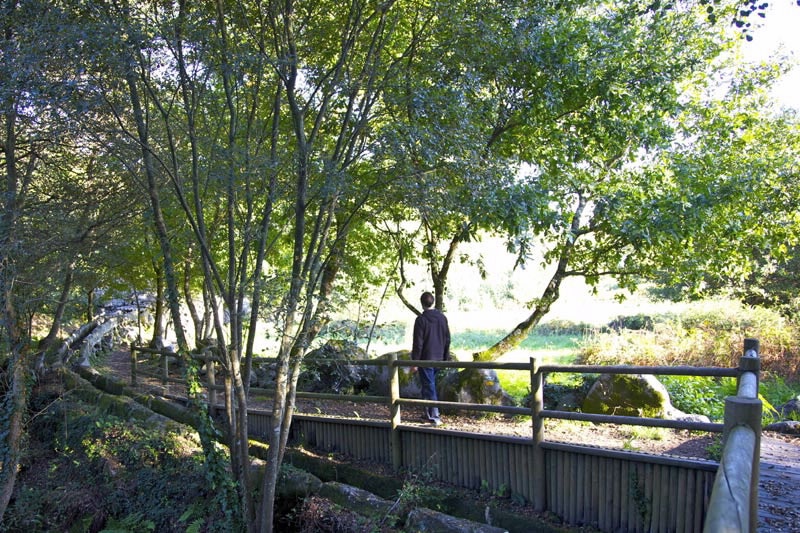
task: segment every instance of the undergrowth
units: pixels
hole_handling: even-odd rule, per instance
[[[126,420],[97,412],[95,407],[67,399],[33,397],[31,406],[39,410],[33,418],[29,430],[29,440],[12,501],[3,518],[2,531],[34,533],[53,531],[87,532],[91,531],[162,532],[195,531],[222,532],[235,530],[235,526],[215,502],[217,495],[207,488],[205,466],[202,451],[195,435],[176,426],[144,428]]]
[[[687,365],[701,367],[737,367],[743,352],[744,339],[749,337],[758,338],[762,372],[760,384],[760,391],[763,404],[763,422],[767,424],[780,418],[775,408],[800,394],[800,329],[776,312],[761,308],[748,307],[729,302],[706,302],[680,314],[670,314],[650,316],[618,317],[606,328],[599,329],[585,339],[581,346],[577,362],[581,364],[665,366]],[[672,404],[683,412],[703,414],[715,421],[723,420],[725,396],[736,395],[736,384],[734,379],[693,376],[658,376],[669,392]]]

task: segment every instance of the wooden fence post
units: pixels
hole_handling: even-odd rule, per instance
[[[533,460],[531,476],[533,480],[534,494],[534,509],[538,512],[544,512],[547,506],[545,468],[544,451],[541,445],[544,439],[544,427],[541,415],[543,408],[543,374],[539,371],[539,358],[530,358],[531,398],[531,403],[533,438]]]
[[[739,364],[740,376],[748,375],[755,376],[754,392],[753,397],[755,405],[749,407],[747,424],[751,427],[755,435],[755,441],[752,460],[752,466],[750,500],[750,531],[755,532],[757,528],[758,516],[758,500],[760,469],[760,448],[762,424],[761,423],[763,408],[759,395],[760,371],[760,344],[758,339],[747,337],[744,341],[744,352]],[[740,382],[740,396],[744,392]]]
[[[168,387],[168,356],[165,352],[161,352],[162,372],[162,384],[166,387]]]
[[[722,457],[712,493],[704,530],[710,533],[721,531],[748,531],[752,533],[757,532],[759,473],[762,405],[758,391],[760,365],[758,339],[744,339],[744,355],[740,358],[737,395],[725,398]]]
[[[133,387],[137,386],[137,366],[136,345],[131,344],[131,384]]]
[[[395,472],[399,472],[402,466],[402,454],[400,432],[398,427],[401,422],[401,414],[399,401],[400,395],[399,369],[396,364],[398,356],[394,353],[390,353],[387,363],[387,369],[389,373],[390,381],[390,402],[391,434],[390,439],[392,462]]]

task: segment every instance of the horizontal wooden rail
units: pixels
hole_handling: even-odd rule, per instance
[[[729,368],[677,366],[583,365],[537,365],[535,374],[541,375],[552,373],[569,373],[592,374],[600,373],[621,374],[685,375],[691,376],[736,377],[742,374],[738,368]],[[313,399],[362,403],[376,403],[392,405],[435,406],[452,410],[495,413],[519,416],[535,416],[530,408],[525,407],[422,400],[401,397],[320,393],[297,391],[296,397],[302,399]],[[658,418],[631,417],[582,413],[542,409],[538,416],[542,419],[546,418],[590,422],[715,432],[723,432],[724,424],[669,420]],[[417,367],[467,369],[465,368],[511,370],[532,372],[534,363],[530,362],[522,363],[467,361],[427,361],[374,359],[342,361],[335,359],[318,359],[315,361],[352,365],[386,366],[391,369]],[[169,356],[176,355],[170,351],[134,347],[132,351]],[[274,395],[274,388],[250,387],[251,394]],[[219,360],[215,357],[207,354],[192,354],[193,358],[207,362]],[[212,391],[224,391],[224,386],[207,383],[206,387]],[[276,362],[277,358],[255,358],[253,362],[268,363]],[[166,380],[163,375],[140,371],[138,373]],[[170,382],[186,384],[183,379],[166,378]]]
[[[642,366],[620,365],[541,365],[540,370],[544,373],[571,373],[594,374],[631,374],[654,375],[671,375],[717,377],[737,377],[741,374],[738,368],[703,367],[681,366]]]
[[[457,402],[436,401],[402,398],[400,398],[395,401],[401,405],[436,406],[456,410],[464,410],[516,415],[531,416],[531,412],[530,408],[511,406],[484,404],[472,404]]]
[[[543,410],[540,415],[544,418],[558,419],[576,421],[583,421],[597,423],[604,423],[626,425],[633,425],[649,427],[661,427],[671,429],[677,429],[723,433],[725,424],[699,422],[628,416],[594,414],[565,411],[547,410]]]

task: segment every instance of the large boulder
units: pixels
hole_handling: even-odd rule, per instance
[[[368,491],[349,485],[333,481],[329,481],[321,485],[318,492],[321,497],[326,498],[343,507],[364,516],[381,518],[387,516],[393,508],[393,502],[383,499]]]
[[[787,419],[800,420],[800,397],[797,397],[790,400],[784,404],[776,408],[781,417]]]
[[[792,435],[800,435],[800,422],[788,420],[784,420],[767,425],[762,428],[766,431],[772,431],[785,434]]]
[[[469,368],[456,372],[440,373],[437,383],[438,398],[443,401],[465,403],[497,405],[514,405],[514,401],[503,389],[497,375],[496,371],[491,369],[481,369]]]
[[[652,375],[602,374],[592,386],[582,404],[582,410],[586,413],[661,418],[672,418],[678,411],[671,406],[668,390]]]
[[[365,373],[368,383],[368,393],[373,395],[386,396],[390,396],[390,378],[388,367],[384,364],[367,367]],[[419,398],[421,394],[418,380],[409,367],[400,367],[398,372],[400,384],[400,395],[405,398]],[[392,357],[404,361],[411,361],[410,350],[401,350],[396,352],[391,352],[380,356],[376,359],[384,362]]]
[[[368,359],[366,352],[355,344],[347,341],[329,340],[325,345],[306,354],[298,381],[298,390],[310,392],[329,392],[343,394],[356,394],[364,392],[369,388],[369,382],[367,376],[366,365],[353,364],[353,361]]]
[[[406,530],[417,532],[454,533],[509,533],[506,529],[497,527],[447,515],[439,512],[424,508],[416,508],[409,513],[405,525]]]

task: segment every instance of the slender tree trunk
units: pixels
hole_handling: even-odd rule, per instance
[[[94,295],[94,288],[89,288],[86,292],[85,322],[91,322],[94,317]]]
[[[191,256],[188,254],[184,261],[183,278],[183,294],[184,300],[189,312],[193,325],[195,341],[195,346],[201,346],[203,339],[203,321],[198,311],[194,301],[191,289]]]
[[[8,419],[8,428],[2,428],[6,431],[5,440],[0,446],[4,448],[1,457],[3,467],[0,473],[0,522],[11,499],[19,468],[21,445],[29,392],[28,381],[28,375],[27,346],[18,338],[8,339],[13,343],[10,361],[9,365],[12,377],[10,390],[6,393],[7,398],[4,404]],[[10,318],[7,312],[5,318]]]
[[[586,205],[586,201],[583,196],[579,196],[569,231],[564,242],[555,271],[540,298],[536,300],[532,311],[529,316],[502,339],[492,346],[481,352],[473,354],[473,359],[477,361],[493,361],[509,351],[515,348],[528,337],[531,332],[541,320],[549,311],[551,307],[559,298],[561,284],[565,278],[569,276],[567,269],[579,234],[580,220]]]
[[[35,169],[36,154],[31,153],[26,173],[19,172],[16,147],[17,143],[17,108],[13,97],[9,95],[1,104],[4,116],[3,147],[5,159],[2,204],[3,209],[0,213],[0,325],[5,331],[0,336],[0,349],[9,353],[8,366],[10,380],[0,405],[6,414],[0,420],[0,524],[11,498],[18,473],[28,395],[28,373],[29,363],[27,359],[29,339],[24,336],[19,321],[15,289],[17,279],[15,262],[22,245],[18,238],[18,224],[24,203],[24,193]],[[10,15],[17,6],[16,2],[6,2],[1,7],[2,13]],[[2,37],[7,41],[14,41],[13,29],[4,24]]]
[[[164,290],[165,283],[162,269],[158,262],[153,261],[153,270],[155,278],[156,293],[154,305],[153,330],[152,336],[149,345],[152,348],[160,349],[164,347],[165,341]]]
[[[184,354],[188,353],[188,345],[186,341],[180,315],[180,303],[171,245],[167,228],[162,211],[154,159],[150,149],[149,142],[148,129],[137,86],[135,73],[131,67],[126,73],[126,79],[137,129],[138,138],[143,156],[144,168],[147,179],[149,195],[156,233],[160,246],[163,262],[167,293],[167,301],[171,314],[179,349],[179,353]]]
[[[74,278],[74,263],[69,263],[67,267],[62,285],[62,290],[54,314],[50,329],[47,335],[39,342],[38,347],[39,351],[45,351],[52,346],[56,339],[61,328],[63,318]]]

